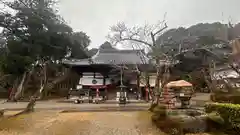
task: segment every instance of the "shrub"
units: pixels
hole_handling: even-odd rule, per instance
[[[210,104],[206,104],[205,109],[207,113],[215,112],[221,116],[221,117],[224,121],[224,125],[226,128],[230,128],[238,132],[239,134],[240,128],[240,106],[239,104],[235,104],[219,103],[212,103]]]

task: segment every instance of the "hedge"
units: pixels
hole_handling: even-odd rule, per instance
[[[240,131],[240,104],[236,104],[222,103],[212,103],[210,104],[206,104],[205,107],[205,111],[208,113],[215,112],[220,115],[223,119],[224,120],[224,124],[226,127],[227,129],[230,126],[231,129],[235,130]]]

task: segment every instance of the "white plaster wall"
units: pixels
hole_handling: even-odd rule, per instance
[[[95,78],[94,79],[94,74],[92,73],[83,73],[83,75],[81,79],[80,77],[79,84],[82,85],[103,85],[103,77],[100,73],[96,73]],[[110,78],[106,78],[106,85],[111,84],[111,82]],[[95,84],[93,84],[92,81],[95,80],[98,82]]]

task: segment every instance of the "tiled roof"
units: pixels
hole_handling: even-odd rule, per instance
[[[141,51],[142,50],[100,50],[97,54],[92,57],[92,60],[95,62],[102,61],[107,64],[147,64],[149,60]]]
[[[99,49],[99,51],[93,56],[89,59],[73,60],[67,60],[63,61],[64,64],[75,65],[82,65],[99,64],[111,64],[115,65],[126,64],[148,64],[149,62],[149,58],[141,51],[143,50],[126,50],[108,49]]]
[[[212,76],[213,79],[219,80],[229,78],[239,78],[240,77],[238,73],[235,71],[229,68],[228,69],[217,71],[214,72]]]
[[[63,59],[62,62],[63,64],[70,65],[90,65],[89,59],[73,59],[67,60],[69,59]]]

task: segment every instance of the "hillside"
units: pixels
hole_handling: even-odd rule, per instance
[[[226,24],[218,23],[220,22],[217,22],[213,23],[201,23],[194,25],[191,26],[187,28],[183,28],[183,27],[171,29],[167,31],[162,35],[158,38],[158,42],[169,42],[170,39],[172,41],[170,42],[180,43],[186,41],[186,40],[193,41],[197,39],[197,37],[207,36],[209,37],[213,37],[220,40],[226,41],[230,40],[229,39],[230,34],[232,37],[230,38],[234,38],[240,36],[240,23],[239,23],[235,25],[231,28],[230,25]]]
[[[234,25],[228,24],[222,24],[218,22],[214,22],[216,23],[201,23],[194,25],[191,26],[187,28],[182,27],[171,29],[170,29],[164,33],[160,36],[159,37],[157,41],[158,44],[164,43],[162,50],[166,53],[170,55],[174,55],[178,53],[181,47],[181,51],[192,50],[190,49],[197,48],[203,48],[201,47],[213,48],[210,50],[215,50],[216,48],[217,47],[212,45],[221,44],[225,44],[224,46],[228,48],[227,50],[229,53],[229,50],[228,41],[240,36],[240,23],[237,24],[233,26]],[[221,49],[220,53],[221,52],[225,52],[226,49]]]

